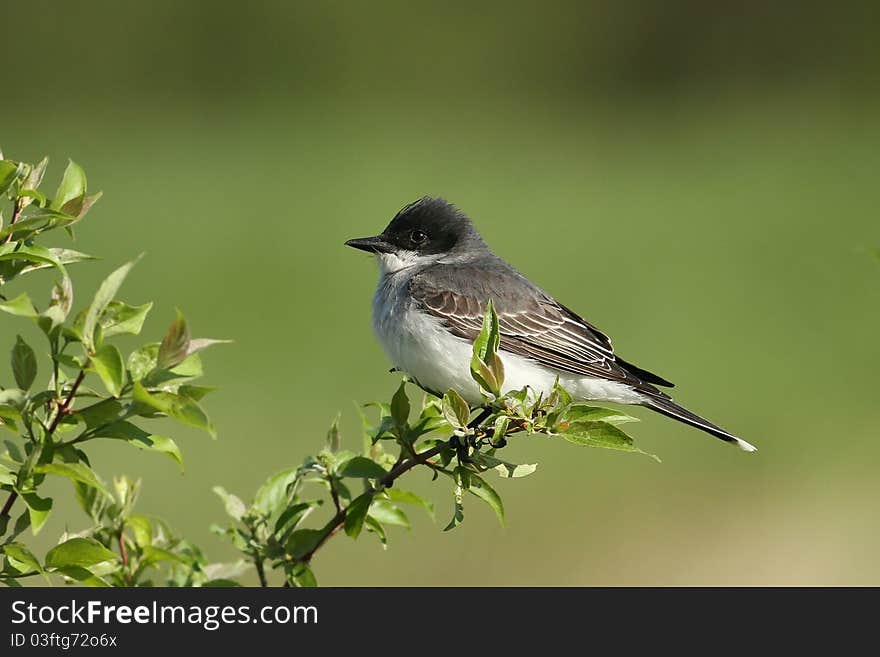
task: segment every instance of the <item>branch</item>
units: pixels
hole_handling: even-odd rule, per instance
[[[77,392],[85,377],[85,369],[82,369],[73,384],[66,398],[58,408],[57,412],[48,428],[44,440],[52,436],[57,427],[62,417],[67,414]],[[9,496],[0,513],[0,517],[5,517],[9,516],[11,508],[18,497],[18,492],[12,491]]]
[[[69,410],[78,389],[84,380],[86,372],[85,368],[80,371],[67,396],[59,408],[50,425],[47,432],[47,437],[51,436],[57,428],[62,417],[67,414]]]
[[[385,475],[377,481],[377,486],[369,493],[373,496],[386,488],[391,487],[397,478],[418,465],[425,464],[428,459],[437,455],[449,446],[449,441],[445,441],[428,450],[417,454],[412,458],[400,462]],[[324,527],[322,535],[314,547],[296,561],[308,563],[317,551],[344,526],[347,509],[342,507]]]
[[[0,513],[0,517],[4,517],[8,516],[11,508],[18,496],[18,492],[12,491],[9,496]]]
[[[419,465],[424,465],[435,468],[428,460],[453,445],[454,436],[428,450],[417,454],[414,450],[411,458],[405,459],[401,456],[389,472],[377,481],[377,486],[369,493],[373,496],[385,489],[391,487],[397,479],[411,469]],[[331,483],[331,492],[338,511],[325,526],[321,536],[313,548],[300,557],[297,561],[308,563],[319,549],[344,526],[347,509],[340,506]],[[491,415],[492,411],[489,407],[483,409],[468,425],[468,429],[476,429]]]

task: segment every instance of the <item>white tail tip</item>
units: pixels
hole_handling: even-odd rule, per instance
[[[736,445],[742,450],[748,452],[756,452],[757,448],[753,445],[743,440],[736,438]]]

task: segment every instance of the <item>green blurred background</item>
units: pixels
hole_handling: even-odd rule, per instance
[[[413,512],[414,530],[393,532],[387,554],[372,540],[335,539],[315,560],[316,574],[323,585],[880,584],[877,367],[880,354],[880,265],[868,252],[880,242],[878,217],[880,134],[877,3],[707,3],[695,1],[664,3],[558,2],[153,2],[3,3],[4,80],[0,92],[0,144],[9,158],[52,158],[50,189],[69,155],[79,161],[105,197],[79,229],[78,247],[105,260],[75,267],[79,305],[111,268],[146,250],[124,291],[129,302],[158,301],[145,333],[158,338],[179,305],[198,335],[236,339],[206,355],[207,381],[222,388],[206,403],[221,437],[175,429],[188,468],[182,477],[170,460],[112,444],[96,447],[92,464],[107,477],[122,472],[145,478],[142,509],[167,519],[218,560],[234,556],[207,528],[224,517],[213,484],[248,496],[267,475],[320,448],[327,425],[339,409],[348,446],[360,441],[353,402],[389,398],[398,382],[370,331],[369,314],[376,273],[370,258],[342,246],[344,239],[378,232],[400,206],[425,194],[443,195],[469,213],[494,249],[534,280],[613,336],[619,354],[678,383],[676,398],[759,446],[750,456],[646,410],[634,430],[641,445],[664,462],[537,439],[515,441],[511,456],[541,464],[527,480],[497,482],[509,510],[506,530],[476,499],[466,508],[467,522],[453,533],[440,532],[452,505],[446,484],[415,472],[406,484],[438,501],[438,524]],[[58,507],[40,540],[87,524],[60,483]],[[10,344],[17,324],[3,320],[2,343]]]

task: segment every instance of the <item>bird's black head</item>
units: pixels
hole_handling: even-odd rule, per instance
[[[400,210],[381,234],[374,237],[349,240],[346,244],[355,248],[376,253],[398,253],[406,252],[420,256],[427,256],[454,253],[466,253],[472,250],[486,250],[485,244],[467,216],[451,204],[440,198],[424,197]]]

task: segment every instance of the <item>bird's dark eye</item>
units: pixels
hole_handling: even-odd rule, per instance
[[[425,242],[428,237],[426,233],[420,230],[413,230],[410,235],[410,240],[415,244],[421,244]]]

